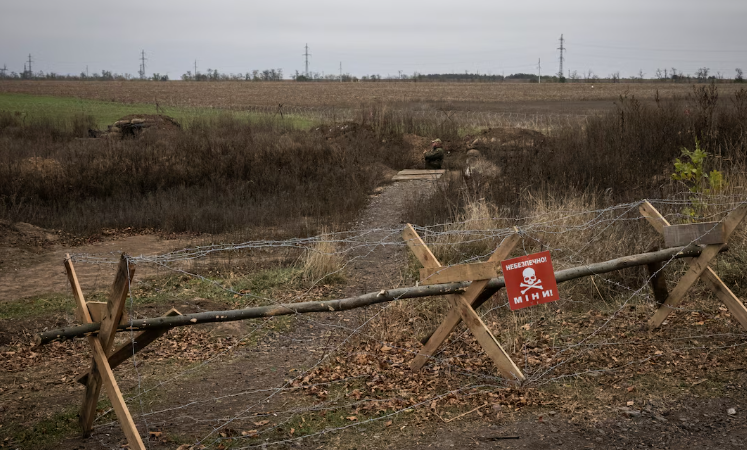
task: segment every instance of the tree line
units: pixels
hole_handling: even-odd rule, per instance
[[[720,72],[713,72],[709,67],[698,68],[694,75],[686,74],[673,67],[656,70],[653,77],[647,77],[642,70],[636,75],[625,78],[621,77],[620,72],[614,72],[602,78],[591,70],[580,73],[576,70],[569,70],[567,74],[555,74],[539,76],[535,74],[521,73],[502,75],[471,73],[447,73],[423,74],[415,72],[411,76],[400,71],[394,75],[369,74],[358,77],[347,73],[337,74],[328,74],[316,72],[302,73],[297,70],[290,76],[290,80],[302,82],[325,81],[357,82],[398,81],[423,82],[504,82],[508,81],[533,83],[542,82],[558,83],[597,82],[670,82],[674,83],[713,82],[745,82],[742,68],[736,68],[732,79]],[[82,72],[78,75],[25,71],[20,73],[14,72],[0,72],[1,79],[96,81],[122,81],[131,80],[170,81],[168,74],[153,73],[149,78],[133,77],[130,73],[119,74],[111,71],[103,70],[99,73]],[[184,81],[285,81],[283,69],[277,69],[254,70],[243,73],[222,73],[215,69],[193,73],[189,70],[179,78]]]

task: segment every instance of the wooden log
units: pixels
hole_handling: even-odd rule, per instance
[[[201,323],[224,322],[302,313],[343,311],[402,299],[417,298],[462,293],[470,283],[449,283],[436,285],[408,287],[372,292],[360,296],[333,300],[274,305],[235,310],[205,312],[172,317],[149,318],[133,320],[131,328],[129,324],[119,326],[117,331],[154,329],[193,325]],[[672,258],[692,258],[701,254],[702,246],[674,248],[623,257],[603,262],[562,270],[555,272],[556,281],[560,283],[587,276],[605,273],[648,264],[652,262],[668,260]],[[40,346],[53,341],[84,336],[98,332],[101,324],[93,323],[87,325],[68,327],[42,332],[35,336],[35,343]],[[506,286],[502,276],[486,281],[485,289],[497,290]]]

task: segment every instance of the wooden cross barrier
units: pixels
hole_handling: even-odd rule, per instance
[[[80,415],[80,424],[85,434],[90,434],[92,429],[102,385],[104,386],[131,450],[144,450],[145,448],[113,374],[112,370],[162,335],[169,329],[155,329],[142,331],[130,342],[123,344],[107,357],[114,344],[114,337],[122,320],[125,303],[129,292],[129,286],[135,271],[135,266],[129,262],[123,254],[120,260],[117,272],[106,303],[86,302],[75,271],[70,255],[66,255],[64,264],[77,306],[76,315],[85,324],[90,324],[96,321],[100,321],[100,330],[97,336],[88,336],[93,356],[90,370],[79,377],[78,382],[86,385],[85,395]],[[178,311],[172,309],[165,316],[181,315]]]
[[[502,261],[508,256],[521,239],[518,234],[509,235],[495,251],[486,263],[468,264],[443,267],[410,224],[403,230],[403,237],[410,249],[425,268],[420,270],[422,284],[436,284],[467,280],[472,280],[464,293],[447,295],[452,308],[438,329],[433,333],[410,365],[412,370],[419,370],[449,336],[462,319],[503,376],[512,381],[524,381],[525,377],[501,346],[472,307],[486,287],[490,279],[497,277],[497,269]]]
[[[679,305],[688,291],[700,277],[725,305],[740,324],[747,329],[747,309],[708,265],[726,245],[731,235],[747,214],[747,203],[742,204],[731,212],[720,223],[700,224],[690,224],[678,226],[673,226],[646,200],[640,207],[640,212],[658,232],[663,235],[667,246],[680,246],[684,244],[694,243],[707,244],[698,257],[684,259],[689,262],[688,270],[671,292],[667,293],[665,283],[658,281],[655,290],[657,300],[661,303],[657,311],[649,321],[650,328],[656,328],[660,326],[673,309]]]

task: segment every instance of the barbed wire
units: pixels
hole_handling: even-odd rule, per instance
[[[145,390],[134,357],[134,333],[130,337],[133,343],[133,361],[137,383],[135,395],[128,396],[127,402],[139,402],[141,419],[147,432],[155,424],[164,424],[156,417],[231,398],[261,396],[223,418],[196,418],[188,412],[168,420],[193,420],[197,423],[216,423],[194,445],[207,444],[213,447],[226,438],[217,435],[231,424],[252,417],[247,415],[259,405],[268,403],[277,394],[299,390],[293,383],[308,375],[344,350],[357,337],[363,342],[388,345],[406,355],[416,356],[419,349],[397,346],[369,331],[370,325],[396,303],[380,304],[374,313],[356,326],[325,323],[293,310],[292,302],[307,297],[328,275],[346,271],[355,261],[363,261],[380,248],[400,249],[407,245],[401,238],[401,227],[381,227],[282,240],[263,240],[192,247],[158,255],[128,256],[128,263],[152,264],[170,271],[207,282],[225,292],[286,308],[299,320],[338,333],[340,341],[324,349],[323,355],[307,368],[277,386],[192,399],[180,405],[146,412],[142,399],[146,393],[162,387],[196,369],[190,368]],[[535,246],[551,250],[558,265],[589,264],[583,253],[615,232],[614,227],[645,220],[633,213],[644,201],[636,201],[593,210],[557,209],[520,218],[494,217],[487,219],[469,219],[415,228],[433,250],[481,244],[484,251],[465,250],[456,252],[458,263],[444,264],[443,268],[484,260],[492,254],[496,242],[514,233],[516,225],[524,240],[532,244],[523,249],[525,254]],[[178,266],[183,262],[207,259],[223,252],[263,249],[289,249],[317,252],[318,243],[329,243],[336,249],[330,253],[347,257],[334,271],[312,280],[309,287],[286,301],[281,302],[267,295],[243,292],[212,278]],[[662,354],[649,354],[611,366],[549,375],[603,347],[637,345],[633,339],[598,339],[635,299],[650,307],[656,305],[647,291],[650,281],[677,260],[672,256],[656,271],[647,275],[636,287],[606,276],[593,276],[626,295],[597,327],[552,346],[550,359],[539,364],[530,362],[526,343],[522,348],[526,387],[539,387],[571,378],[618,372],[658,359]],[[466,380],[459,389],[433,395],[425,400],[381,416],[292,438],[253,444],[242,448],[284,444],[362,425],[394,416],[452,394],[481,386],[493,389],[507,387],[506,380],[493,374],[453,364],[454,356],[442,357],[456,347],[468,344],[469,329],[458,330],[429,361],[451,369],[453,374],[492,383],[478,385]],[[712,333],[700,335],[662,337],[648,344],[709,339],[735,339],[731,344],[680,346],[680,350],[721,351],[745,346],[746,333]],[[342,396],[320,404],[274,412],[287,418],[260,433],[265,435],[291,421],[294,416],[323,409],[336,410],[354,407],[363,402],[383,402],[387,400],[371,398],[337,405]],[[715,209],[706,214],[707,219],[719,219],[746,202],[738,196],[714,196],[709,204]],[[668,218],[681,219],[690,217],[676,209],[690,204],[692,199],[649,199],[652,204],[668,208],[663,214]],[[233,345],[211,356],[196,367],[204,367],[237,348],[239,343],[263,329],[272,319],[263,321]],[[89,264],[113,264],[117,259],[112,255],[74,254],[74,261]],[[569,247],[547,245],[549,238],[565,235],[584,237]],[[508,302],[503,301],[478,313],[484,319],[508,310]],[[370,375],[361,375],[312,385],[317,386],[344,383]],[[130,318],[134,317],[134,298],[130,288]],[[500,228],[480,225],[487,222],[509,224]],[[97,429],[114,426],[115,421],[97,425]],[[671,309],[700,313],[704,310],[689,310],[678,306]],[[318,339],[313,336],[299,342],[309,344]],[[372,355],[357,351],[347,355]],[[561,298],[561,302],[574,302],[568,298]]]

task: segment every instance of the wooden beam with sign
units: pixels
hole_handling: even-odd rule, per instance
[[[473,308],[474,303],[485,289],[489,279],[493,277],[499,262],[506,258],[519,242],[520,238],[518,234],[512,234],[505,239],[492,255],[487,263],[443,267],[420,237],[409,223],[403,231],[403,239],[424,267],[425,274],[431,277],[443,274],[449,279],[461,275],[477,274],[483,278],[459,278],[454,281],[471,281],[464,294],[447,295],[448,301],[452,304],[452,308],[437,330],[433,333],[410,365],[412,370],[420,370],[459,324],[463,320],[482,347],[504,377],[512,381],[525,381],[524,375],[501,346]],[[421,280],[424,275],[421,270]]]
[[[740,324],[747,329],[747,309],[744,305],[723,282],[708,265],[727,243],[730,236],[747,215],[747,204],[743,203],[728,214],[721,223],[697,224],[681,234],[688,243],[700,241],[701,236],[693,235],[691,230],[699,230],[705,234],[712,234],[706,239],[715,243],[708,243],[698,258],[685,258],[689,263],[688,270],[675,287],[668,295],[649,322],[650,328],[656,328],[660,326],[673,309],[679,305],[688,291],[698,279],[702,279],[705,283],[725,305]],[[639,208],[641,213],[658,232],[666,236],[667,230],[673,226],[646,200]],[[714,230],[722,230],[715,233]]]

